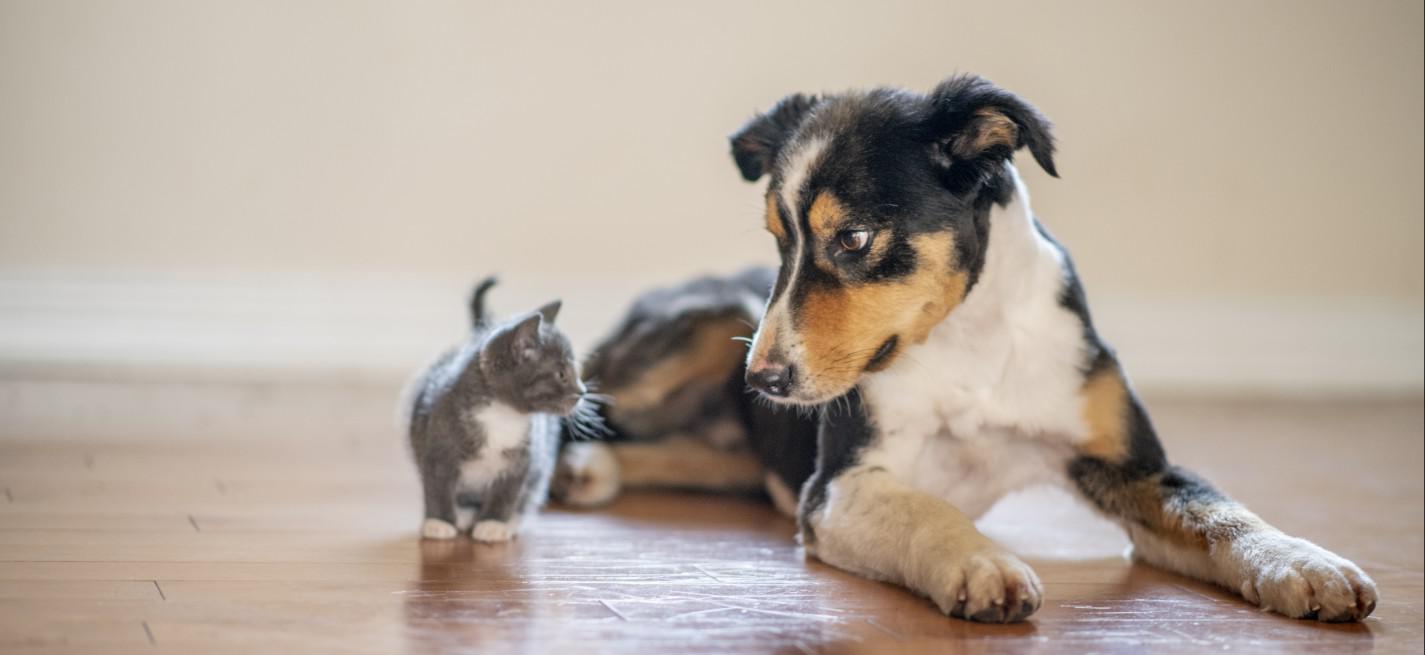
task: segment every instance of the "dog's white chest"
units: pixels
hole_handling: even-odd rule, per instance
[[[981,514],[1006,493],[1039,482],[1062,480],[1074,443],[1086,437],[1082,397],[1083,326],[1078,317],[1058,302],[1064,283],[1063,253],[1036,232],[1021,195],[995,222],[981,278],[962,303],[920,344],[910,346],[888,370],[866,376],[860,387],[876,436],[863,455],[864,462],[882,466],[917,488],[950,501],[969,515]]]
[[[916,488],[946,500],[974,519],[983,515],[1001,498],[1010,493],[1033,485],[1061,481],[1066,460],[1065,449],[1041,441],[1021,438],[1007,434],[984,433],[961,439],[946,432],[925,439],[922,455],[910,472],[909,481]]]
[[[946,500],[973,518],[985,513],[1003,495],[1035,484],[1062,480],[1071,447],[1065,429],[1044,432],[1026,429],[1025,423],[1002,418],[1015,412],[994,397],[956,391],[946,380],[910,379],[903,378],[863,384],[863,398],[875,429],[875,439],[863,453],[862,463],[885,468],[902,481],[922,491]]]
[[[978,398],[970,394],[949,393],[939,399],[926,395],[925,389],[946,389],[942,386],[921,387],[918,394],[907,388],[866,385],[863,393],[875,428],[875,439],[862,454],[863,464],[883,467],[914,488],[946,500],[971,517],[982,515],[1006,494],[1035,484],[1061,482],[1072,450],[1069,426],[1046,432],[1026,429],[1023,423],[997,420],[1008,408],[994,406],[993,398]]]
[[[523,446],[528,439],[532,417],[497,401],[469,411],[464,415],[464,420],[477,424],[485,437],[474,459],[461,464],[461,480],[467,486],[475,487],[487,485],[508,468],[509,462],[508,451]]]

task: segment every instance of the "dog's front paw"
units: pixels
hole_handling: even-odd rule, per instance
[[[562,449],[551,489],[553,496],[562,502],[579,507],[593,507],[611,502],[618,494],[620,487],[619,466],[612,449],[607,444],[590,442],[567,443]]]
[[[475,523],[472,529],[471,538],[476,541],[488,543],[497,543],[509,541],[515,536],[515,530],[509,522],[495,520],[482,520]]]
[[[1378,600],[1374,582],[1354,564],[1308,541],[1275,532],[1241,538],[1233,547],[1245,567],[1240,591],[1244,598],[1265,608],[1294,618],[1315,619],[1326,622],[1360,621],[1372,613]]]
[[[952,616],[979,622],[1002,623],[1022,621],[1039,609],[1042,602],[1042,585],[1030,567],[1013,555],[994,547],[967,554],[942,568],[942,578],[930,595],[942,611]]]
[[[458,534],[457,527],[448,522],[437,518],[426,518],[423,523],[421,533],[424,539],[446,540],[455,538]]]

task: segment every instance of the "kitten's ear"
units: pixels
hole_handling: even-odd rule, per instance
[[[543,317],[545,323],[553,324],[560,310],[562,302],[561,300],[555,300],[537,309],[537,314]]]
[[[520,350],[534,348],[538,341],[538,330],[543,321],[543,316],[536,311],[521,320],[511,328],[514,347]]]

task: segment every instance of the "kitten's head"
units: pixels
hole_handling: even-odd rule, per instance
[[[566,336],[553,325],[561,303],[554,301],[534,312],[516,317],[494,328],[485,340],[481,360],[485,381],[496,399],[524,412],[543,412],[565,415],[571,412],[587,390],[580,381],[572,348]]]

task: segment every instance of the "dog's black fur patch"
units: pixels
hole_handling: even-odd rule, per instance
[[[789,407],[768,404],[747,388],[744,379],[745,369],[740,367],[727,381],[729,397],[736,398],[738,415],[747,429],[748,441],[765,467],[776,475],[795,493],[813,473],[816,463],[818,421],[816,417]]]
[[[797,519],[804,543],[811,545],[815,540],[815,534],[808,518],[824,505],[828,483],[856,463],[863,448],[870,444],[875,435],[868,413],[869,409],[863,402],[858,389],[853,389],[841,398],[822,406],[817,437],[817,464],[815,472],[803,488]]]

